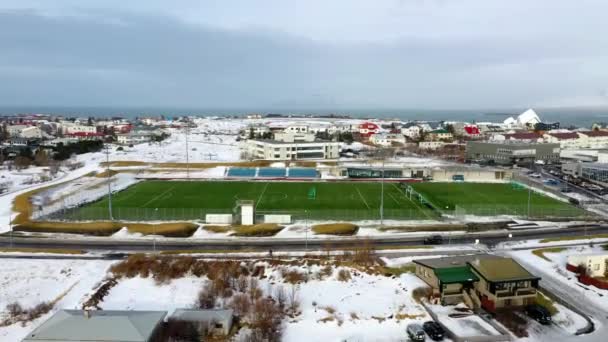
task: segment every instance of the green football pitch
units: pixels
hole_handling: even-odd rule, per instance
[[[291,214],[295,219],[376,220],[380,219],[380,210],[382,187],[380,182],[257,182],[233,181],[143,181],[113,195],[112,202],[113,215],[115,219],[134,220],[155,220],[204,219],[205,214],[232,213],[238,200],[253,200],[257,214]],[[436,219],[438,215],[433,211],[419,202],[408,199],[397,183],[384,182],[384,219]],[[96,220],[108,218],[108,199],[104,199],[65,213],[72,219]]]
[[[525,216],[529,215],[536,218],[553,217],[579,217],[588,214],[583,210],[570,204],[527,189],[520,185],[499,183],[415,183],[411,187],[422,196],[422,198],[439,210],[448,213],[460,210],[463,214],[485,216],[508,215]]]

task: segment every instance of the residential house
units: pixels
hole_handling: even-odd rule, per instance
[[[436,150],[443,147],[443,146],[447,144],[446,142],[442,141],[422,141],[418,143],[418,147],[423,150]]]
[[[478,276],[479,280],[474,287],[477,295],[481,301],[481,306],[486,310],[492,312],[505,307],[519,307],[534,303],[536,298],[540,277],[534,276],[523,267],[511,258],[478,258],[468,263],[474,274]]]
[[[19,137],[26,139],[42,139],[44,134],[40,128],[36,126],[30,126],[21,130],[20,134],[19,132]]]
[[[379,133],[381,130],[380,126],[374,123],[370,122],[364,122],[359,125],[359,134],[364,138],[369,138],[371,135]]]
[[[532,132],[518,132],[514,133],[508,133],[494,134],[491,140],[496,141],[516,141],[530,143],[539,143],[544,141],[542,136],[538,133]]]
[[[159,130],[138,130],[136,131],[132,131],[128,133],[120,134],[116,134],[117,143],[123,145],[132,145],[144,143],[149,142],[154,140],[154,137],[159,136],[163,133]]]
[[[608,147],[608,131],[601,131],[598,130],[594,131],[579,131],[578,133],[584,141],[583,144],[585,148],[603,148]]]
[[[404,136],[401,134],[394,134],[390,133],[386,134],[382,133],[383,134],[375,134],[370,137],[369,140],[370,143],[381,146],[391,146],[394,144],[399,144],[403,145],[406,141]]]
[[[427,134],[426,140],[429,141],[451,141],[453,138],[453,134],[450,132],[444,129],[439,129],[431,131]]]
[[[401,133],[405,136],[413,140],[419,139],[421,131],[421,127],[417,124],[414,122],[409,122],[407,123],[401,127]]]
[[[579,148],[584,143],[584,139],[581,139],[578,133],[574,132],[548,132],[543,135],[544,141],[550,143],[559,143],[562,149],[571,148]]]
[[[471,307],[481,307],[488,311],[493,312],[502,308],[511,307],[519,307],[534,303],[540,278],[533,275],[511,258],[507,258],[486,254],[428,259],[414,260],[416,267],[416,275],[432,288],[432,297],[444,304],[454,304],[462,301]]]
[[[23,125],[20,124],[16,125],[8,125],[7,127],[7,131],[11,137],[18,137],[24,129],[30,127],[27,125]]]
[[[129,311],[107,310],[92,311],[84,310],[59,310],[25,337],[21,342],[48,342],[53,341],[72,342],[93,341],[116,342],[149,342],[156,341],[165,316],[168,312],[162,311]]]
[[[608,253],[595,253],[593,254],[579,254],[569,255],[567,258],[567,269],[576,272],[583,271],[584,274],[589,277],[608,277]]]
[[[209,309],[205,310],[191,309],[176,309],[170,318],[179,321],[189,322],[194,324],[200,334],[204,336],[210,335],[215,336],[225,336],[229,335],[233,324],[233,310],[229,309]]]

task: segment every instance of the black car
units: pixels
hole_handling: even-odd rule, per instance
[[[424,244],[427,245],[438,245],[443,244],[443,239],[441,235],[431,235],[433,236],[426,237],[424,240]]]
[[[527,315],[531,317],[533,319],[544,325],[549,325],[552,321],[550,312],[543,306],[536,304],[532,304],[534,305],[529,305],[525,307],[525,311]]]
[[[428,321],[423,324],[423,329],[430,338],[435,341],[442,341],[445,335],[445,332],[441,325],[434,321]]]

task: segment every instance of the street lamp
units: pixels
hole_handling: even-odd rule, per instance
[[[156,225],[155,223],[152,224],[153,230],[153,252],[156,253],[156,233],[155,229]],[[158,214],[157,216],[158,210],[158,208],[156,208],[154,209],[155,213],[155,219],[159,220],[158,219]]]

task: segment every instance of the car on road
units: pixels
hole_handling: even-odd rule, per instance
[[[442,341],[445,335],[445,331],[442,326],[438,323],[434,321],[428,321],[423,324],[423,329],[430,338],[435,341]]]
[[[533,173],[529,175],[530,177],[535,178],[541,178],[541,175],[538,173]]]
[[[411,341],[425,341],[426,338],[425,333],[422,326],[421,325],[416,323],[412,323],[407,326],[406,331],[408,336]]]
[[[527,315],[541,324],[545,325],[549,325],[552,321],[550,312],[543,306],[537,304],[533,304],[525,307],[525,311]]]
[[[425,238],[423,242],[424,242],[425,245],[438,245],[443,244],[443,237],[440,235],[433,235]]]

